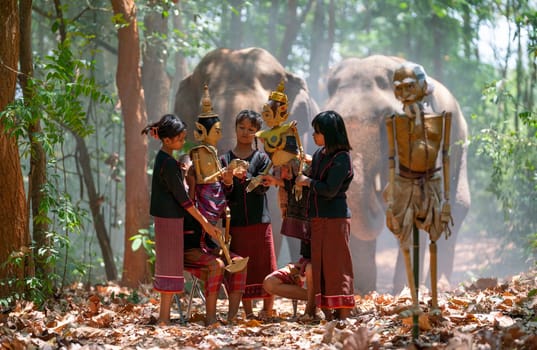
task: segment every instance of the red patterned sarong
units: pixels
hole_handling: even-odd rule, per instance
[[[284,284],[296,285],[300,287],[304,287],[305,277],[305,270],[307,265],[311,263],[309,259],[302,258],[296,263],[289,263],[284,267],[277,270],[271,273],[268,277],[275,277],[281,281]]]
[[[184,242],[183,235],[183,218],[168,218],[154,217],[156,259],[155,264],[154,289],[160,292],[181,293],[184,288],[183,261],[183,246]]]
[[[236,291],[244,292],[246,281],[246,269],[232,274],[224,269],[225,264],[223,258],[205,251],[199,248],[188,249],[184,253],[185,269],[196,277],[204,282],[205,290],[205,294],[218,293],[220,289],[221,284],[224,283],[229,294]],[[238,257],[236,254],[230,253],[232,258]]]
[[[242,299],[251,299],[268,298],[272,296],[263,289],[263,282],[265,277],[277,269],[276,259],[274,249],[272,230],[271,224],[267,223],[261,223],[252,225],[231,227],[231,250],[242,257],[248,257],[246,288]]]
[[[352,262],[349,245],[350,231],[350,219],[346,218],[311,218],[311,252],[314,287],[316,298],[316,305],[321,308],[353,308],[355,303],[354,298],[353,279]]]

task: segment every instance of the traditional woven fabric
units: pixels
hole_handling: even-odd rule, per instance
[[[393,232],[400,242],[401,248],[410,248],[412,241],[413,223],[415,223],[417,228],[425,231],[429,233],[431,241],[436,241],[443,233],[441,221],[441,177],[437,175],[430,179],[421,178],[419,179],[410,179],[399,176],[395,177],[394,200],[392,207],[393,214],[400,226],[400,233]],[[387,188],[383,194],[387,196]]]
[[[196,184],[195,188],[196,190],[196,201],[199,211],[213,224],[217,222],[223,215],[225,211],[226,203],[225,193],[223,185],[219,182],[213,182],[215,183],[203,184]]]
[[[303,288],[305,280],[305,271],[307,264],[311,263],[310,259],[301,258],[298,262],[294,263],[290,263],[283,267],[271,273],[268,277],[275,277],[280,280],[284,284],[293,284]]]
[[[185,250],[184,255],[185,268],[192,274],[204,282],[205,290],[205,294],[218,293],[220,289],[221,284],[224,283],[229,293],[237,291],[244,292],[246,281],[246,270],[232,274],[224,270],[225,263],[221,257],[204,251],[198,248]],[[239,257],[235,254],[229,253],[234,257]]]
[[[312,238],[311,242],[312,264],[314,287],[317,306],[321,308],[353,308],[355,303],[354,298],[353,279],[352,262],[349,249],[350,227],[350,219],[346,218],[311,218],[311,224]],[[338,266],[340,269],[334,270],[332,266]]]
[[[231,250],[242,257],[250,257],[247,267],[247,276],[245,292],[242,299],[247,299],[268,298],[272,296],[263,289],[262,283],[265,277],[276,270],[277,266],[273,242],[272,226],[266,222],[254,225],[231,227]]]
[[[311,232],[309,220],[306,220],[299,218],[288,216],[283,218],[281,229],[281,234],[291,237],[309,241],[311,237]]]
[[[168,218],[154,217],[156,248],[155,274],[154,279],[154,289],[160,292],[164,292],[179,293],[183,291],[184,287],[183,262],[183,218]]]

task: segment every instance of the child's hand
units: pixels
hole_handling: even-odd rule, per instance
[[[208,234],[213,238],[218,241],[221,236],[221,230],[217,227],[208,222],[203,225],[204,231]]]
[[[231,170],[227,168],[226,168],[222,170],[222,181],[223,181],[225,185],[229,186],[233,184],[233,170]]]
[[[311,164],[312,160],[312,156],[308,154],[304,153],[303,152],[302,159],[306,164]]]
[[[244,179],[246,177],[247,173],[247,169],[241,168],[235,168],[232,172],[234,176],[240,179]]]
[[[289,166],[281,166],[280,169],[280,178],[282,179],[291,180],[293,175],[291,170]]]
[[[295,184],[301,186],[305,186],[309,187],[311,180],[310,178],[304,175],[300,175],[296,177]]]
[[[271,175],[266,175],[262,176],[262,184],[267,187],[270,186],[282,186],[284,185],[282,180],[275,177]]]

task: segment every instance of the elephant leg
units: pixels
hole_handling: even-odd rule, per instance
[[[300,240],[296,238],[288,237],[283,238],[286,240],[289,248],[291,260],[290,261],[294,262],[298,261],[301,257],[300,252]]]
[[[351,235],[350,242],[350,247],[353,264],[354,284],[355,292],[361,295],[365,295],[372,291],[376,290],[377,277],[376,252],[377,239],[367,241],[358,239]]]

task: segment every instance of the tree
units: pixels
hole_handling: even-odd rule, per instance
[[[136,8],[133,0],[112,0],[112,5],[118,30],[118,52],[116,80],[124,121],[125,139],[125,168],[126,172],[125,181],[125,202],[126,208],[124,265],[122,279],[122,284],[131,287],[136,287],[141,282],[148,282],[150,271],[145,251],[140,249],[135,252],[130,249],[131,243],[130,238],[138,233],[138,230],[149,227],[149,204],[148,179],[146,171],[147,159],[147,140],[140,135],[140,131],[147,123],[147,117],[145,108],[144,93],[142,87],[140,64],[139,37],[136,16]]]
[[[166,64],[168,57],[168,50],[166,46],[166,41],[168,37],[168,16],[163,15],[161,8],[157,5],[162,1],[152,0],[148,2],[148,11],[144,17],[145,31],[145,44],[142,53],[143,62],[142,71],[142,80],[148,120],[153,121],[157,121],[161,116],[169,111],[169,99],[171,82],[166,71]]]
[[[4,282],[7,277],[23,280],[25,276],[32,272],[27,269],[30,265],[28,260],[29,252],[29,236],[26,200],[16,136],[6,131],[6,123],[13,122],[13,116],[3,115],[0,125],[0,176],[2,180],[0,186],[0,235],[3,241],[0,247],[0,263],[6,263],[10,257],[17,263],[0,266],[0,281]],[[0,110],[4,110],[7,105],[14,100],[16,87],[17,69],[19,50],[19,16],[16,0],[8,0],[3,2],[3,8],[0,12],[0,77]],[[16,290],[18,286],[0,284],[0,296],[6,296],[11,292]]]
[[[30,154],[30,171],[28,195],[30,199],[33,238],[35,245],[34,254],[36,269],[42,276],[48,275],[53,268],[47,263],[47,259],[50,253],[50,240],[47,236],[48,222],[42,218],[48,213],[43,213],[40,209],[44,194],[42,190],[46,183],[46,154],[38,138],[42,131],[41,124],[41,119],[39,115],[35,115],[35,119],[29,123],[28,130],[30,145],[31,149]],[[32,44],[31,40],[32,34],[31,30],[32,26],[32,0],[21,0],[19,3],[20,17],[20,68],[19,81],[23,94],[25,105],[33,98],[34,93],[27,81],[33,77],[33,63]],[[37,256],[35,252],[44,252]]]

